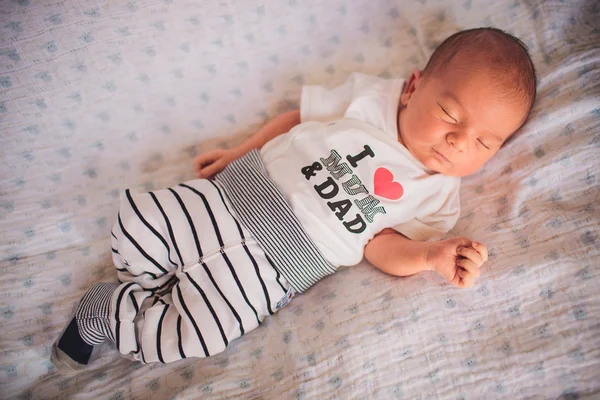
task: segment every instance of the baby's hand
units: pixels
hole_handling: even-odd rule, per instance
[[[431,244],[427,257],[430,267],[444,277],[447,281],[456,286],[462,288],[471,288],[474,284],[474,280],[480,276],[480,268],[484,262],[488,260],[488,252],[486,246],[480,243],[472,241],[464,237],[456,237],[437,242]]]
[[[220,172],[230,163],[238,158],[239,158],[238,150],[235,148],[231,149],[217,149],[200,155],[194,159],[194,170],[198,178],[211,178]]]

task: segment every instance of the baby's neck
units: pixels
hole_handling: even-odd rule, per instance
[[[403,108],[401,104],[400,104],[398,108],[396,118],[397,134],[397,138],[398,142],[408,149],[402,137],[400,126],[400,120],[401,112]]]

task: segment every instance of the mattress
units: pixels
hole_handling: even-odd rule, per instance
[[[490,3],[470,0],[353,0],[93,1],[0,1],[0,397],[30,399],[226,399],[413,399],[590,398],[600,395],[600,49],[600,8],[596,1],[514,0]],[[450,235],[464,235],[487,244],[491,256],[473,290],[458,290],[430,272],[406,278],[388,277],[365,262],[339,271],[316,285],[221,354],[207,359],[145,365],[121,358],[107,342],[90,369],[69,380],[59,375],[49,360],[49,350],[73,312],[79,298],[94,282],[117,280],[110,258],[109,234],[123,189],[149,190],[166,187],[193,178],[191,161],[202,151],[233,146],[277,114],[297,107],[302,84],[337,85],[355,71],[387,77],[408,77],[412,70],[423,67],[439,41],[462,28],[494,25],[520,37],[529,46],[538,72],[538,98],[528,123],[481,171],[464,179],[461,191],[462,216]]]

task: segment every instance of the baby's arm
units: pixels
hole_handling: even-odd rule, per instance
[[[386,273],[397,276],[405,276],[412,275],[425,270],[432,270],[437,272],[455,286],[466,288],[473,287],[474,279],[480,276],[480,267],[488,258],[487,248],[483,244],[472,241],[464,237],[457,237],[435,242],[424,242],[411,240],[391,229],[384,229],[366,245],[364,253],[367,260],[376,267]]]
[[[220,172],[231,162],[243,156],[253,149],[260,149],[266,143],[275,137],[288,132],[295,126],[300,123],[300,110],[294,110],[282,114],[271,120],[237,147],[230,149],[219,149],[199,155],[194,161],[194,169],[198,178],[209,178]]]

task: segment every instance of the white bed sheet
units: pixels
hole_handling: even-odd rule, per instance
[[[581,398],[600,394],[600,234],[600,71],[600,8],[595,1],[525,1],[481,2],[470,0],[351,1],[337,0],[117,1],[73,2],[1,0],[0,13],[0,398],[50,398],[171,399],[195,398],[306,399],[361,398],[378,399]],[[110,346],[104,346],[101,358],[89,371],[69,380],[55,374],[48,351],[85,290],[96,281],[114,281],[108,238],[121,191],[128,187],[143,190],[165,187],[192,177],[191,160],[198,151],[232,144],[277,113],[297,106],[301,84],[339,84],[351,71],[406,77],[412,69],[422,67],[436,44],[457,29],[493,24],[520,36],[530,48],[539,73],[539,97],[528,125],[479,173],[463,181],[461,220],[452,234],[464,234],[487,244],[492,253],[475,290],[457,291],[432,274],[392,279],[364,263],[327,278],[221,355],[205,360],[188,360],[170,365],[139,365],[120,358]],[[198,148],[200,141],[217,138]]]

